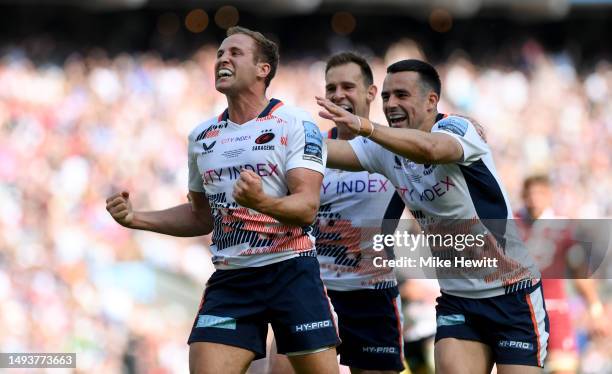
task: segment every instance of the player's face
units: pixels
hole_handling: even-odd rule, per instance
[[[255,42],[250,36],[243,34],[234,34],[223,40],[217,52],[217,57],[215,65],[215,86],[218,91],[225,94],[237,92],[245,88],[249,87],[256,82],[257,72],[257,66],[254,55],[256,48]]]
[[[410,71],[400,72],[387,74],[384,81],[381,95],[383,103],[383,110],[390,127],[399,128],[410,128],[415,129],[420,128],[427,114],[431,104],[428,98],[428,92],[424,92],[417,72]]]
[[[545,210],[551,206],[552,202],[552,193],[551,189],[548,185],[541,183],[533,183],[524,191],[523,196],[525,206],[530,216],[535,219],[539,217]]]
[[[366,117],[369,115],[369,107],[375,96],[372,92],[373,86],[367,87],[362,74],[361,69],[357,64],[351,62],[349,63],[333,67],[329,69],[325,76],[326,86],[326,98],[350,112],[359,116]]]

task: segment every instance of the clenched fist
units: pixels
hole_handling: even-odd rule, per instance
[[[266,196],[263,190],[261,177],[252,171],[244,169],[240,172],[240,176],[234,186],[233,193],[233,198],[239,205],[256,210],[258,210],[257,207],[263,200]]]
[[[129,197],[129,193],[127,191],[123,191],[123,192],[115,194],[110,197],[106,200],[106,210],[110,213],[114,220],[123,226],[130,227],[134,217],[134,213],[132,207]]]

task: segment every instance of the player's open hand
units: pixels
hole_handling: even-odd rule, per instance
[[[327,99],[322,97],[316,96],[317,104],[326,110],[320,110],[319,115],[323,118],[334,121],[337,126],[343,126],[353,133],[358,135],[361,130],[361,124],[358,117]]]
[[[256,210],[259,203],[260,204],[265,197],[263,190],[261,177],[252,171],[246,169],[242,169],[239,178],[234,186],[233,193],[233,198],[239,205]]]
[[[129,198],[129,192],[123,190],[123,192],[115,194],[106,199],[106,210],[110,213],[114,220],[123,226],[130,227],[134,217],[134,213],[133,211],[131,202]]]

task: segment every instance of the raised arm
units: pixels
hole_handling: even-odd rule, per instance
[[[392,152],[418,163],[424,163],[435,164],[461,161],[463,157],[463,149],[458,141],[449,135],[441,133],[430,133],[418,130],[393,128],[372,123],[367,119],[356,116],[326,99],[317,97],[317,103],[326,110],[319,113],[323,118],[332,120],[339,126],[346,126],[352,133],[366,137]]]
[[[129,228],[150,231],[180,237],[191,237],[209,234],[212,230],[213,226],[213,220],[210,207],[207,199],[204,193],[192,191],[189,192],[190,203],[182,204],[168,209],[155,211],[134,211],[127,191],[113,195],[106,200],[106,209],[117,222],[123,226]]]
[[[328,153],[326,167],[331,168],[352,171],[362,171],[364,170],[352,148],[346,140],[326,139]]]

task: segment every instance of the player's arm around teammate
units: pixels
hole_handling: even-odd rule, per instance
[[[478,136],[478,130],[466,120],[447,118],[437,112],[437,108],[440,92],[440,85],[437,73],[428,64],[413,60],[406,60],[389,66],[382,91],[383,109],[390,127],[377,125],[364,118],[358,117],[325,99],[318,97],[317,102],[323,109],[319,114],[356,134],[369,139],[362,142],[342,143],[344,150],[353,145],[352,150],[368,148],[368,153],[362,153],[357,160],[369,170],[380,171],[391,180],[395,177],[412,187],[415,183],[382,163],[394,160],[389,157],[375,157],[388,152],[409,160],[413,165],[436,164],[460,164],[473,161],[490,152],[483,143],[482,136]],[[540,329],[545,324],[545,311],[539,303],[536,322],[532,308],[530,321],[525,306],[531,300],[521,300],[511,304],[521,308],[522,321],[529,331],[530,346],[529,355],[519,351],[502,350],[497,342],[453,332],[450,336],[441,335],[435,346],[436,372],[457,374],[490,373],[494,360],[497,364],[498,373],[508,374],[513,373],[540,373],[545,350],[547,333],[540,339]],[[343,152],[337,142],[328,142],[328,164],[340,165],[342,161],[335,158]],[[478,299],[463,298],[467,306],[473,300],[480,314],[490,298]],[[443,218],[454,214],[430,210],[426,213],[434,218]],[[423,199],[415,201],[405,197],[406,205],[421,209]],[[502,328],[517,334],[523,331],[505,323]],[[508,209],[503,197],[498,197],[496,202]],[[479,322],[470,321],[471,326],[464,322],[460,327],[471,328]],[[500,327],[492,327],[489,331],[502,331]],[[540,297],[541,289],[538,285],[535,292]],[[396,157],[396,162],[403,171],[401,161]],[[464,306],[461,310],[469,311],[470,307]],[[460,143],[452,134],[462,138]],[[506,219],[505,215],[498,214],[500,219]],[[451,218],[469,218],[459,215]],[[437,168],[439,173],[447,168]],[[435,202],[426,208],[434,207]],[[427,68],[422,75],[423,66]]]
[[[366,137],[394,153],[398,154],[418,163],[449,163],[459,161],[463,158],[463,150],[460,144],[449,135],[438,133],[430,133],[415,129],[395,128],[380,125],[352,114],[323,97],[317,97],[317,103],[327,110],[319,113],[324,118],[329,119],[340,125],[344,126],[354,134]],[[328,141],[328,165],[335,165],[342,169],[345,164],[352,168],[356,167],[352,161],[359,163],[351,147],[347,141]],[[389,100],[392,106],[396,99],[394,94]],[[431,92],[432,96],[436,94]]]

